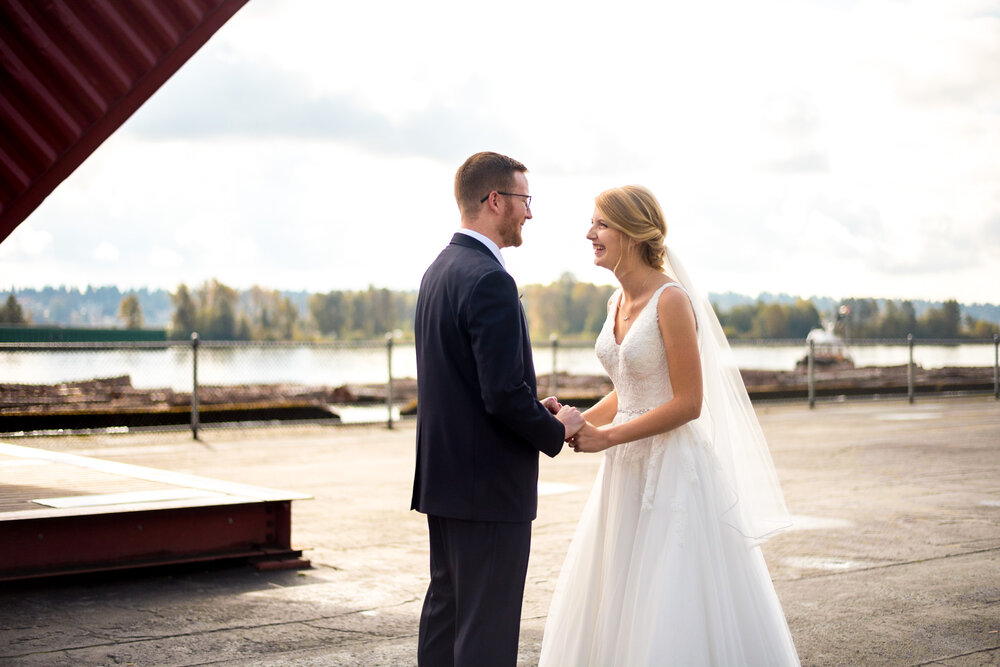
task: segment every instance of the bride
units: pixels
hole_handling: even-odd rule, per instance
[[[666,227],[659,204],[650,191],[637,185],[603,191],[598,197],[588,238],[593,243],[595,264],[613,271],[621,286],[609,300],[607,317],[595,350],[615,389],[584,414],[589,423],[569,442],[576,452],[604,452],[603,460],[568,553],[551,604],[541,650],[539,667],[598,667],[652,665],[798,665],[797,653],[759,546],[768,537],[791,525],[767,446],[722,330],[709,302],[695,292],[682,266],[664,244]]]

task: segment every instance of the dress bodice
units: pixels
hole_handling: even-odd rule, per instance
[[[617,290],[611,298],[608,316],[596,342],[596,354],[613,383],[617,393],[619,413],[626,415],[636,415],[654,408],[672,399],[673,393],[666,356],[658,323],[657,303],[663,290],[669,287],[684,289],[678,283],[666,283],[656,290],[636,317],[620,343],[616,342],[614,330],[617,312],[621,298],[621,289]]]

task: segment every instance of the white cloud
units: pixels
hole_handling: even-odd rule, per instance
[[[158,246],[153,246],[149,251],[147,257],[148,264],[155,269],[176,269],[182,267],[184,263],[183,257],[177,252],[169,248]]]
[[[529,165],[535,217],[524,229],[525,245],[505,253],[519,283],[550,282],[567,270],[584,280],[611,282],[613,275],[593,267],[585,232],[595,194],[608,187],[637,181],[652,188],[666,209],[672,242],[708,289],[994,301],[1000,189],[1000,2],[983,0],[763,1],[710,0],[704,3],[578,3],[514,1],[498,13],[493,6],[445,0],[422,4],[257,0],[241,10],[199,53],[53,194],[0,248],[0,278],[43,284],[97,279],[170,287],[216,278],[231,285],[320,291],[381,286],[411,289],[458,223],[450,186],[455,169],[466,155],[485,148],[509,153]],[[119,260],[95,272],[94,238],[113,239]]]
[[[33,258],[43,255],[52,245],[54,238],[52,233],[46,229],[21,225],[0,246],[0,258],[10,259]]]
[[[93,253],[93,259],[101,263],[113,263],[118,261],[120,254],[118,248],[114,245],[107,241],[102,241],[95,249]]]

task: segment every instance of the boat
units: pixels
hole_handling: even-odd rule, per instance
[[[808,367],[809,351],[812,347],[814,367],[831,368],[854,368],[854,363],[849,350],[845,342],[835,331],[835,323],[829,322],[821,328],[815,328],[808,333],[806,339],[807,348],[805,356],[796,363],[797,368],[804,368]]]

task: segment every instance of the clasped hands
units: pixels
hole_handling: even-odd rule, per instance
[[[581,412],[573,406],[560,404],[556,397],[550,396],[540,402],[565,426],[565,441],[575,452],[598,452],[608,448],[611,444],[603,430],[586,421]]]

